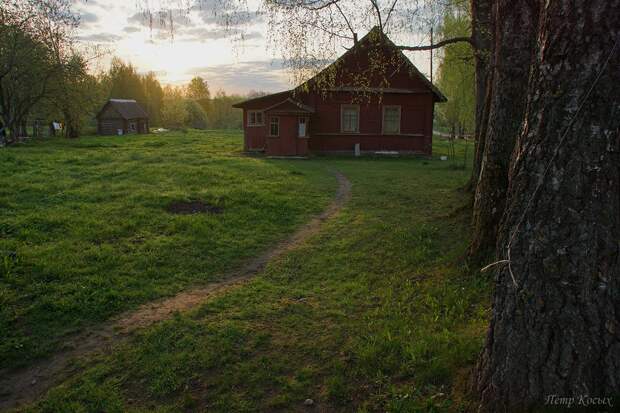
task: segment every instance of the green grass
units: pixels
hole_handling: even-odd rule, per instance
[[[320,166],[309,163],[276,163],[240,156],[240,134],[228,132],[194,133],[184,134],[85,138],[75,141],[58,138],[0,150],[0,163],[4,172],[0,177],[0,338],[0,368],[26,363],[57,348],[59,337],[155,298],[172,294],[191,284],[211,281],[244,259],[255,255],[287,234],[325,206],[335,188],[335,179]],[[199,199],[224,208],[221,215],[172,215],[165,210],[172,201]]]
[[[302,402],[309,397],[315,401],[315,411],[372,412],[460,411],[459,394],[453,389],[464,370],[471,366],[481,346],[487,319],[489,284],[464,266],[462,258],[466,250],[469,218],[466,213],[454,212],[467,203],[467,195],[460,191],[470,171],[436,159],[449,151],[447,142],[435,139],[433,159],[319,158],[308,161],[270,161],[263,159],[238,157],[233,152],[241,145],[237,134],[221,140],[208,133],[215,143],[193,143],[207,151],[220,149],[221,173],[236,175],[226,169],[249,168],[287,178],[268,186],[273,193],[289,187],[288,179],[295,179],[295,195],[289,195],[290,211],[302,220],[318,207],[325,205],[325,194],[331,195],[335,185],[327,170],[334,167],[347,175],[353,184],[351,202],[323,231],[298,249],[272,263],[257,278],[210,301],[191,313],[179,315],[146,329],[108,355],[82,361],[79,375],[51,390],[43,400],[25,410],[40,412],[147,412],[205,411],[219,412],[308,411]],[[253,218],[285,232],[300,221],[275,215],[270,223],[270,208],[262,208]],[[169,149],[176,154],[190,137],[180,137]],[[123,151],[125,157],[143,155],[143,146]],[[262,226],[248,228],[246,237],[256,237]],[[457,142],[457,155],[463,157],[463,145]],[[33,145],[32,150],[44,150],[45,146]],[[304,175],[290,174],[290,170],[302,171]]]

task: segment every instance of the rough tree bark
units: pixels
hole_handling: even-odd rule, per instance
[[[64,131],[64,135],[66,138],[70,138],[74,139],[79,137],[80,135],[79,120],[69,111],[63,111],[64,122],[65,124]]]
[[[475,148],[473,170],[468,189],[473,190],[477,182],[479,174],[483,151],[485,144],[485,126],[483,121],[485,116],[485,109],[489,107],[486,103],[488,94],[487,88],[489,81],[488,77],[490,72],[494,29],[492,25],[493,21],[492,16],[492,1],[488,0],[471,0],[472,26],[472,41],[475,52],[475,97],[476,101],[475,114]]]
[[[620,57],[619,35],[620,0],[556,0],[551,2],[541,1],[537,52],[529,85],[526,115],[511,167],[507,208],[499,234],[498,258],[510,258],[512,265],[499,267],[497,274],[491,323],[485,345],[474,373],[481,411],[494,412],[531,410],[554,401],[553,396],[612,396],[620,393],[620,172]],[[607,405],[600,410],[611,410]]]
[[[504,209],[506,192],[508,184],[508,170],[511,156],[525,113],[527,86],[530,66],[535,48],[538,13],[538,0],[501,0],[496,3],[493,14],[495,31],[493,65],[491,69],[489,90],[492,94],[488,103],[488,117],[482,121],[486,129],[483,152],[478,180],[475,191],[473,214],[473,236],[470,251],[470,258],[476,259],[488,256],[495,248],[497,231]]]

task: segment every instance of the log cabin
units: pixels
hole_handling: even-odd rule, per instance
[[[149,133],[149,118],[148,114],[135,100],[127,99],[109,99],[96,116],[97,122],[97,131],[98,135],[139,134]]]
[[[232,106],[243,110],[244,146],[245,151],[263,151],[269,156],[306,156],[310,153],[343,153],[388,151],[392,152],[431,155],[434,108],[435,102],[446,102],[446,98],[414,65],[379,28],[374,28],[338,59],[311,79],[293,89],[244,101]]]

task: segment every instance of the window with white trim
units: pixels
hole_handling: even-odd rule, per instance
[[[359,132],[359,117],[360,110],[359,105],[341,105],[341,132],[346,133],[355,133]]]
[[[274,136],[275,137],[279,136],[279,117],[271,117],[270,122],[270,136]]]
[[[301,137],[306,137],[307,133],[307,118],[303,117],[300,117],[298,121],[298,136]]]
[[[401,106],[383,106],[383,134],[400,134],[401,114]]]
[[[249,110],[247,116],[247,125],[250,126],[263,126],[263,112],[258,110]]]

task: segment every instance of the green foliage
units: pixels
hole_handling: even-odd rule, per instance
[[[27,135],[27,121],[37,105],[49,100],[59,93],[64,93],[64,86],[69,85],[70,74],[77,68],[71,33],[77,25],[78,19],[71,10],[72,2],[68,0],[57,0],[52,2],[24,1],[2,2],[0,9],[0,71],[0,115],[12,138],[21,137]],[[79,70],[83,66],[83,60],[79,66]]]
[[[146,107],[146,94],[144,86],[143,88],[142,76],[138,73],[136,68],[130,63],[126,63],[116,57],[112,59],[111,65],[106,76],[109,84],[109,97],[116,99],[135,99],[141,106]]]
[[[180,129],[186,127],[189,121],[189,117],[188,106],[181,90],[173,87],[167,86],[164,90],[164,96],[162,110],[162,126],[171,129]]]
[[[227,95],[224,91],[220,90],[211,101],[207,113],[211,128],[218,129],[242,129],[242,110],[233,108],[232,105],[246,99],[242,96],[236,95]]]
[[[195,100],[201,107],[205,112],[206,113],[208,113],[210,111],[211,103],[211,99],[209,98],[201,98],[203,99],[199,99]]]
[[[185,98],[181,89],[168,86],[164,89],[165,96],[163,100],[162,115],[162,125],[167,128],[176,129],[180,129],[186,127],[201,129],[209,128],[214,129],[242,129],[242,111],[232,107],[233,104],[246,99],[238,95],[227,95],[224,91],[219,91],[216,96],[209,100],[203,99],[196,101]]]
[[[75,53],[66,65],[61,78],[54,88],[55,92],[46,104],[39,106],[38,114],[44,119],[62,119],[64,124],[64,133],[66,137],[76,138],[81,135],[83,127],[89,123],[94,115],[100,108],[102,103],[105,99],[105,92],[101,85],[96,77],[88,73],[88,68],[84,56]]]
[[[195,76],[197,77],[192,78],[190,82],[186,88],[186,95],[189,99],[196,100],[208,100],[210,97],[210,91],[208,86],[208,82],[200,76]]]
[[[161,123],[162,110],[164,94],[163,89],[160,84],[160,83],[153,72],[149,72],[142,79],[143,86],[145,91],[146,104],[145,108],[149,115],[150,126],[159,126]]]
[[[449,130],[453,128],[458,132],[460,130],[473,131],[475,118],[474,59],[472,47],[464,42],[445,46],[443,53],[443,57],[438,69],[438,78],[437,85],[447,97],[448,101],[437,106],[440,123]],[[466,3],[457,3],[456,7],[448,7],[439,32],[443,38],[462,36],[469,36],[471,23]]]
[[[197,129],[206,129],[208,124],[207,114],[203,108],[199,103],[195,101],[190,99],[186,99],[185,102],[187,114],[187,125],[192,128]]]

